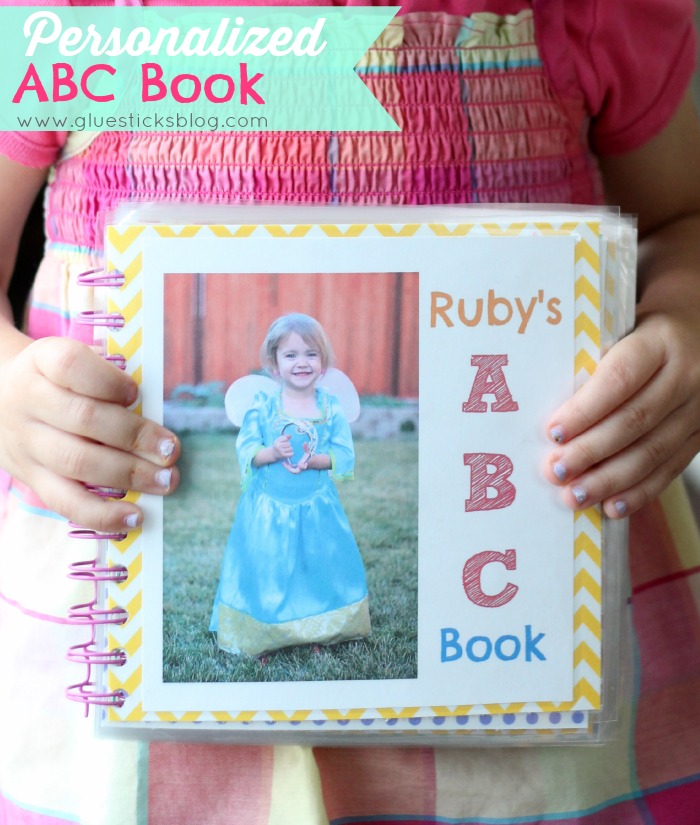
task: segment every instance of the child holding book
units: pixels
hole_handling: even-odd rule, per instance
[[[261,366],[281,384],[278,393],[257,393],[239,431],[236,447],[241,469],[243,490],[225,552],[210,628],[216,633],[219,646],[228,652],[255,655],[298,644],[328,644],[368,636],[370,628],[367,588],[362,559],[332,479],[351,478],[354,471],[354,452],[351,431],[337,398],[316,385],[333,360],[331,347],[323,327],[311,317],[296,312],[279,318],[270,326],[261,349]]]
[[[7,317],[0,330],[0,462],[14,477],[0,533],[0,762],[1,815],[9,822],[216,823],[232,820],[317,825],[331,821],[553,822],[692,825],[700,805],[700,620],[697,597],[700,545],[679,486],[656,498],[688,463],[700,445],[700,135],[687,87],[694,60],[693,5],[686,0],[629,0],[568,3],[557,0],[414,0],[380,40],[362,77],[401,123],[401,134],[195,134],[3,135],[0,145],[0,270],[6,286],[24,216],[50,165],[58,160],[47,195],[47,247],[24,334]],[[136,394],[134,383],[69,336],[76,304],[75,273],[100,264],[101,235],[97,212],[127,198],[192,198],[202,199],[374,203],[504,202],[585,203],[608,201],[638,215],[642,242],[637,330],[607,354],[596,376],[547,423],[554,443],[545,471],[574,509],[601,501],[611,519],[631,515],[632,614],[636,633],[634,699],[625,703],[619,739],[599,749],[357,750],[222,747],[98,742],[61,696],[74,672],[56,665],[57,653],[77,638],[59,622],[79,596],[65,587],[64,570],[77,553],[54,512],[105,531],[136,526],[143,516],[129,501],[103,502],[85,491],[82,482],[167,494],[177,483],[178,443],[172,433],[125,410]]]

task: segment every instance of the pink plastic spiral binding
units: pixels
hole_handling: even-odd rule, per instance
[[[89,485],[85,485],[87,490],[100,497],[112,499],[122,499],[126,496],[127,492],[126,490],[108,487]]]
[[[79,313],[76,319],[77,324],[92,326],[103,326],[107,328],[116,329],[122,328],[125,322],[124,317],[118,313],[103,312],[93,310],[89,311],[84,311]]]
[[[85,560],[73,563],[70,567],[69,578],[74,580],[97,581],[112,581],[119,583],[126,581],[128,577],[128,571],[123,565],[99,566],[97,558],[91,560]]]
[[[91,529],[82,527],[69,521],[70,532],[69,530],[69,537],[76,539],[84,539],[93,540],[104,539],[118,542],[123,541],[128,534],[123,532],[116,533],[104,533]],[[102,496],[106,498],[111,496]]]
[[[88,681],[69,686],[66,690],[66,697],[71,700],[83,703],[86,707],[86,716],[89,705],[98,705],[105,706],[122,707],[127,697],[126,692],[120,689],[110,692],[101,692],[94,690],[94,683]]]
[[[100,564],[98,558],[73,563],[67,576],[74,580],[91,582],[93,586],[93,596],[91,601],[71,606],[68,617],[71,624],[90,626],[91,634],[87,642],[72,646],[67,653],[67,659],[86,666],[86,677],[82,682],[69,686],[66,690],[67,698],[84,704],[86,716],[90,705],[108,705],[120,708],[127,697],[125,692],[121,690],[106,692],[97,691],[93,676],[93,668],[100,666],[123,666],[126,661],[126,654],[123,650],[115,649],[109,651],[101,650],[96,647],[98,626],[115,625],[123,625],[128,619],[128,612],[122,607],[102,608],[98,607],[98,587],[101,582],[124,582],[128,577],[128,571],[123,565],[105,566]],[[115,540],[121,540],[122,534],[102,534],[87,530],[72,530],[70,536],[81,538],[106,538],[110,535]]]
[[[105,360],[113,364],[122,370],[126,370],[126,359],[122,354],[118,354],[104,356]]]
[[[121,666],[126,663],[127,656],[124,650],[116,648],[108,651],[104,650],[97,650],[91,642],[81,644],[70,647],[66,656],[69,661],[94,666],[100,665]]]
[[[123,286],[125,282],[125,278],[124,274],[117,270],[106,271],[101,267],[85,271],[79,274],[77,279],[77,283],[82,286],[103,287],[119,287]]]
[[[69,609],[69,623],[90,627],[92,636],[85,642],[71,647],[65,656],[71,661],[84,665],[86,669],[85,680],[66,687],[66,696],[69,700],[83,703],[86,717],[91,705],[121,707],[128,697],[124,690],[100,691],[94,679],[94,668],[108,666],[123,666],[127,659],[126,652],[120,649],[105,650],[97,648],[97,632],[99,626],[122,625],[128,620],[128,613],[123,607],[99,608],[99,587],[102,582],[124,582],[128,577],[128,570],[122,565],[104,566],[96,558],[77,562],[71,565],[68,575],[73,580],[89,582],[93,585],[92,599],[85,603],[74,605]],[[78,277],[78,285],[97,287],[121,287],[125,281],[123,273],[95,268],[82,273]],[[76,319],[78,324],[118,329],[124,327],[124,318],[117,313],[87,311],[79,313]],[[70,523],[69,537],[79,540],[109,540],[118,542],[126,539],[127,533],[102,533]],[[107,487],[85,485],[94,494],[103,498],[124,498],[126,491]],[[123,371],[126,367],[126,358],[122,355],[110,355],[105,358]]]

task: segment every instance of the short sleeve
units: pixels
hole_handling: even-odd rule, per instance
[[[688,86],[695,66],[696,48],[693,0],[563,0],[566,29],[578,76],[591,118],[591,144],[596,154],[619,154],[636,149],[660,132],[673,116]]]
[[[12,160],[26,166],[41,168],[49,167],[56,161],[67,138],[69,132],[41,132],[0,132],[0,153]]]
[[[329,394],[328,399],[330,414],[330,435],[329,454],[331,461],[331,476],[337,480],[346,480],[354,478],[354,468],[355,458],[353,440],[350,426],[337,398]]]
[[[236,448],[241,474],[241,485],[244,490],[248,487],[252,473],[252,462],[255,456],[264,446],[264,425],[263,421],[268,397],[265,393],[257,393],[251,407],[244,416],[236,441]]]

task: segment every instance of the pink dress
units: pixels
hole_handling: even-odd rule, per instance
[[[66,525],[21,485],[8,483],[0,520],[0,822],[4,824],[205,825],[313,825],[365,823],[578,823],[588,825],[692,825],[700,809],[700,542],[678,485],[632,521],[631,558],[636,645],[630,650],[633,700],[624,705],[621,737],[605,747],[590,749],[327,749],[244,747],[96,741],[77,707],[63,699],[64,686],[80,678],[61,653],[83,639],[83,631],[60,623],[70,605],[82,600],[81,587],[65,579],[66,568],[83,550],[66,538]],[[75,287],[75,274],[99,262],[101,239],[98,212],[125,198],[305,200],[318,203],[599,202],[602,196],[594,153],[629,152],[660,131],[676,108],[692,69],[694,46],[691,0],[581,0],[577,3],[560,0],[417,0],[410,3],[373,48],[373,70],[362,77],[402,125],[402,133],[74,134],[0,134],[0,151],[21,162],[38,166],[52,164],[65,141],[46,196],[46,254],[36,279],[28,324],[31,335],[79,335],[72,318],[90,303],[84,290]]]

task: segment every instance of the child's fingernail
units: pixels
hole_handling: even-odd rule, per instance
[[[550,429],[550,437],[554,442],[558,443],[562,443],[564,440],[564,433],[562,427],[556,426]]]
[[[125,516],[124,521],[125,526],[130,529],[136,528],[139,524],[139,513],[131,513]]]
[[[166,438],[161,440],[158,446],[160,455],[165,459],[171,457],[175,449],[175,444],[174,440],[170,438]]]
[[[619,500],[614,503],[614,507],[617,513],[620,517],[624,517],[627,514],[628,508],[627,504],[623,500]]]
[[[155,476],[156,481],[159,486],[165,490],[169,490],[171,482],[172,475],[172,471],[169,469],[162,469],[157,472]]]
[[[567,472],[566,468],[562,462],[558,462],[553,465],[552,469],[554,474],[560,481],[564,481],[566,476]]]
[[[588,497],[588,493],[583,488],[577,487],[573,488],[571,492],[579,505],[584,503]]]
[[[126,394],[126,405],[130,406],[136,402],[138,398],[139,393],[139,389],[137,384],[133,383],[128,387]]]

